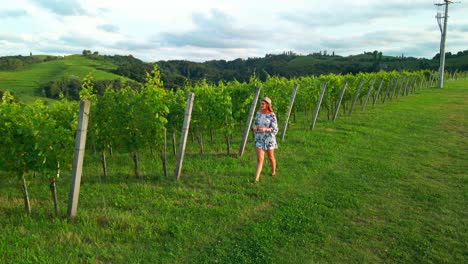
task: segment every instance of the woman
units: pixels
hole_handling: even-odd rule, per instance
[[[271,166],[271,172],[272,176],[276,176],[276,161],[274,155],[274,149],[278,148],[275,136],[278,131],[278,124],[276,116],[272,108],[272,102],[270,98],[266,97],[261,100],[260,106],[260,110],[256,114],[253,126],[253,132],[255,133],[254,144],[256,149],[257,161],[257,165],[255,178],[255,182],[258,182],[262,170],[265,152],[266,152],[270,162]]]

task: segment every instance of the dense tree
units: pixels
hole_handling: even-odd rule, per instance
[[[40,88],[47,97],[56,99],[62,96],[68,99],[79,100],[79,92],[81,88],[81,80],[76,76],[71,76],[65,77],[59,80],[51,81]]]
[[[15,56],[10,56],[0,57],[0,70],[18,70],[28,65],[48,61],[55,60],[61,57],[51,56],[42,57],[36,56],[32,56],[32,54],[29,55],[31,56],[23,56],[19,55]]]

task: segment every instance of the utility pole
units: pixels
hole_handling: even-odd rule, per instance
[[[447,29],[448,8],[449,4],[453,3],[453,1],[449,0],[442,0],[445,2],[443,3],[436,3],[435,5],[439,7],[444,6],[444,16],[439,12],[437,13],[436,18],[438,22],[441,33],[440,54],[439,78],[438,81],[438,88],[443,88],[444,73],[445,63],[445,45]],[[442,18],[444,19],[443,24],[442,26],[441,23]]]

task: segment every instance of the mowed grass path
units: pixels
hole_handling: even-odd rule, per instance
[[[64,204],[60,218],[54,218],[46,179],[33,179],[30,185],[33,213],[30,219],[24,216],[18,180],[0,177],[0,262],[95,263],[311,263],[317,262],[350,263],[398,262],[415,263],[465,263],[468,257],[467,200],[468,142],[467,137],[468,81],[447,82],[444,89],[424,90],[383,105],[369,106],[365,112],[357,111],[350,117],[340,116],[336,122],[320,122],[313,132],[307,130],[308,125],[292,125],[277,153],[278,177],[269,176],[268,160],[259,184],[252,184],[255,167],[255,155],[250,142],[245,157],[236,158],[219,155],[187,155],[181,182],[175,182],[171,179],[149,179],[142,181],[124,176],[105,180],[87,176],[83,182],[77,219],[69,224],[64,218]],[[59,180],[59,195],[65,204],[69,185],[69,178]]]

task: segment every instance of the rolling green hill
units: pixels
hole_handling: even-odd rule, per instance
[[[58,80],[64,77],[75,76],[81,79],[90,73],[95,80],[110,80],[117,79],[128,80],[128,78],[108,72],[107,70],[112,70],[117,68],[117,66],[107,61],[101,60],[94,60],[84,56],[78,55],[71,55],[54,60],[34,64],[30,64],[21,69],[13,71],[0,71],[0,91],[11,91],[23,101],[29,102],[38,97],[38,88],[42,85],[54,80]]]

